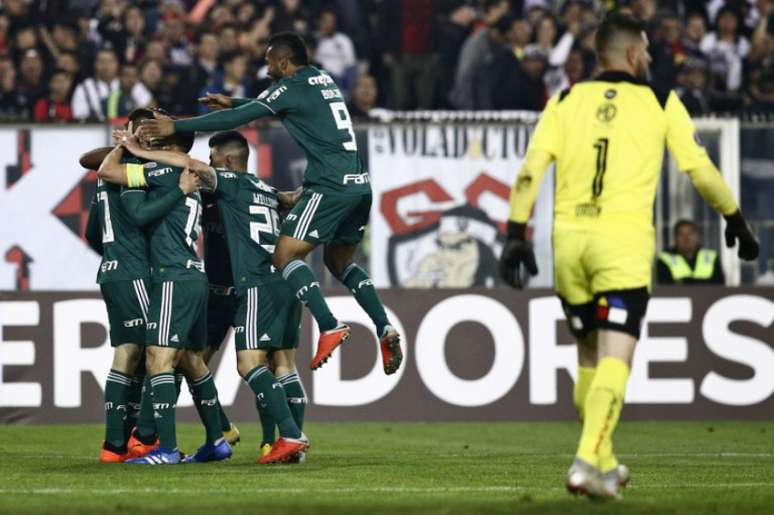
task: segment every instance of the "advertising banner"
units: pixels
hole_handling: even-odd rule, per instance
[[[464,421],[573,420],[572,385],[576,370],[576,353],[558,301],[548,290],[516,291],[478,288],[465,290],[385,290],[381,292],[392,322],[402,334],[406,362],[396,374],[384,376],[371,323],[352,297],[344,289],[325,291],[333,313],[353,326],[353,338],[314,374],[308,368],[317,334],[307,318],[304,323],[297,361],[309,398],[309,418],[313,420]],[[772,419],[774,408],[774,289],[686,287],[657,290],[650,302],[627,390],[624,417],[631,419]],[[113,355],[107,337],[107,315],[99,294],[68,292],[0,293],[0,423],[99,422],[103,417],[103,388]],[[234,420],[257,421],[252,394],[237,374],[233,341],[226,342],[212,365],[221,402]],[[180,400],[183,420],[196,420],[185,387]]]

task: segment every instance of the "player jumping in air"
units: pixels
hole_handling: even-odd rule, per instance
[[[725,238],[729,247],[738,241],[740,258],[751,261],[758,255],[758,243],[746,223],[730,191],[697,138],[695,126],[675,92],[660,92],[645,81],[649,58],[644,27],[633,19],[612,13],[598,27],[595,44],[603,72],[589,81],[579,83],[550,99],[537,126],[511,194],[508,239],[501,258],[501,272],[507,283],[520,288],[519,269],[522,263],[532,275],[538,273],[532,246],[525,238],[526,225],[546,168],[555,160],[556,172],[553,242],[556,290],[578,345],[579,367],[574,392],[575,403],[583,428],[575,460],[569,470],[566,485],[570,492],[605,498],[618,498],[629,473],[616,461],[611,438],[619,418],[636,343],[649,298],[654,250],[653,207],[665,143],[681,170],[687,174],[701,195],[726,221]]]
[[[147,213],[147,204],[163,198],[173,198],[173,208],[162,218],[152,223],[149,234],[151,277],[146,338],[146,368],[150,378],[153,400],[153,412],[159,437],[159,447],[144,457],[129,459],[127,463],[152,464],[178,464],[181,458],[176,439],[175,409],[178,392],[175,382],[174,368],[179,365],[189,380],[206,430],[206,442],[197,452],[195,458],[200,461],[227,459],[232,452],[223,435],[216,389],[213,378],[202,358],[206,333],[207,279],[202,261],[196,255],[195,246],[200,227],[201,199],[198,191],[188,193],[177,187],[180,177],[192,172],[161,163],[122,164],[121,159],[126,149],[119,145],[105,158],[97,174],[102,180],[131,187],[122,193],[130,207],[138,213]],[[186,153],[193,145],[193,136],[177,135],[164,141],[165,146]]]
[[[324,244],[324,260],[329,270],[350,290],[377,327],[385,374],[395,373],[402,361],[398,332],[390,324],[370,277],[352,259],[367,226],[372,198],[369,177],[358,150],[351,120],[341,93],[328,74],[309,65],[307,50],[300,35],[288,33],[272,36],[267,53],[268,73],[276,82],[256,99],[229,98],[222,95],[209,95],[201,101],[211,107],[222,110],[186,120],[147,120],[141,127],[141,138],[158,138],[181,132],[229,130],[236,128],[258,118],[272,116],[278,117],[305,153],[309,164],[305,173],[303,195],[283,224],[272,262],[314,316],[321,334],[311,368],[316,369],[326,361],[334,350],[350,337],[350,328],[334,317],[320,291],[318,279],[303,260],[318,244]]]
[[[308,448],[308,441],[301,431],[305,395],[294,366],[294,351],[298,344],[301,315],[301,305],[290,286],[272,266],[272,256],[280,232],[279,207],[281,202],[287,206],[292,194],[281,194],[251,174],[246,173],[249,150],[247,142],[239,132],[218,133],[210,139],[210,163],[214,168],[190,158],[185,153],[144,150],[129,135],[124,135],[126,148],[133,154],[146,159],[164,162],[196,170],[213,191],[226,238],[238,308],[235,319],[238,370],[255,394],[260,407],[264,408],[279,429],[280,437],[259,460],[261,464],[284,462]],[[275,377],[268,368],[268,355],[273,352],[281,376]]]

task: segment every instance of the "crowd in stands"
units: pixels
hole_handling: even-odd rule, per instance
[[[365,116],[374,106],[392,109],[541,110],[548,97],[595,73],[594,32],[599,19],[612,9],[624,10],[647,24],[652,58],[651,80],[659,87],[676,89],[692,114],[774,111],[774,0],[344,0],[3,0],[0,10],[0,122],[100,121],[123,116],[138,106],[159,106],[178,116],[194,115],[207,110],[195,100],[208,91],[253,98],[269,84],[264,56],[269,36],[280,31],[301,32],[308,44],[311,61],[333,75],[349,102],[353,116]]]

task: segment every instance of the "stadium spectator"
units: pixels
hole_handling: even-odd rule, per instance
[[[520,19],[518,18],[513,20],[511,26],[506,35],[507,42],[517,59],[522,59],[524,55],[526,47],[530,44],[532,36],[532,28],[527,19]]]
[[[724,7],[717,13],[716,30],[705,35],[700,45],[702,52],[708,56],[710,69],[711,87],[719,91],[734,92],[738,91],[742,83],[743,60],[750,51],[750,43],[739,31],[740,20],[737,12],[730,8]]]
[[[73,117],[77,120],[105,120],[105,102],[110,94],[118,85],[117,75],[118,71],[118,60],[114,51],[103,47],[98,53],[94,67],[94,75],[81,82],[76,88],[73,95],[72,104]]]
[[[570,53],[563,67],[550,70],[546,73],[544,77],[549,97],[554,95],[582,80],[584,76],[584,60],[583,51],[578,48],[574,48]]]
[[[557,41],[558,27],[554,17],[550,15],[545,15],[540,20],[537,25],[535,33],[536,39],[535,43],[548,57],[548,64],[551,66],[562,66],[566,60],[568,55],[574,44],[576,35],[580,30],[580,23],[575,21]]]
[[[164,35],[169,58],[169,62],[177,66],[189,66],[193,60],[190,46],[185,33],[185,25],[182,17],[177,15],[170,15],[163,21],[163,26],[161,30]]]
[[[507,84],[500,100],[495,103],[497,108],[517,110],[536,111],[542,110],[547,98],[547,91],[543,78],[548,62],[549,57],[543,48],[538,45],[529,45],[525,50],[523,58],[519,61],[511,75],[513,78]]]
[[[690,57],[683,62],[679,70],[677,77],[677,86],[676,91],[678,95],[688,111],[693,116],[703,116],[709,113],[711,108],[709,94],[707,90],[707,63],[705,59],[697,57]]]
[[[673,246],[667,250],[659,253],[657,264],[657,280],[659,284],[666,285],[675,284],[694,285],[725,284],[723,271],[716,251],[702,247],[698,227],[695,223],[688,220],[680,220],[675,225],[673,231]]]
[[[137,65],[128,63],[121,67],[118,87],[111,92],[107,100],[107,105],[106,114],[108,119],[127,116],[135,109],[143,107],[150,107],[154,101],[150,91],[139,81]]]
[[[154,98],[158,98],[162,87],[162,79],[163,67],[160,61],[152,59],[148,59],[141,64],[140,69],[140,79],[142,83],[150,92]]]
[[[28,105],[32,106],[37,100],[45,95],[47,87],[45,80],[44,70],[44,63],[40,52],[34,49],[29,49],[22,56],[19,66],[19,76],[17,85],[17,89],[27,98]]]
[[[77,55],[73,52],[60,52],[55,62],[56,69],[65,71],[69,74],[73,82],[79,82],[80,76],[80,70],[81,70]]]
[[[237,52],[233,52],[223,56],[222,60],[223,64],[223,73],[217,72],[212,79],[199,94],[199,96],[204,96],[208,93],[220,93],[228,96],[245,98],[246,97],[255,97],[255,92],[251,81],[247,74],[247,59],[244,53]],[[198,108],[200,113],[205,113],[210,110],[201,103]]]
[[[675,84],[679,59],[683,59],[681,44],[681,31],[678,18],[674,13],[668,12],[661,16],[658,26],[658,30],[651,42],[649,51],[652,57],[651,70],[651,79],[655,85],[663,89],[671,89]]]
[[[238,27],[234,24],[228,24],[221,27],[219,33],[219,48],[221,53],[231,53],[240,49],[239,36],[239,32]]]
[[[302,34],[306,34],[310,29],[310,17],[309,13],[302,5],[300,0],[281,0],[278,6],[273,12],[273,16],[271,24],[271,29],[272,33],[291,31]]]
[[[204,32],[199,34],[197,38],[196,57],[193,65],[190,70],[190,75],[189,79],[197,91],[201,91],[209,81],[209,77],[216,73],[218,67],[219,49],[219,44],[217,34],[210,32]]]
[[[73,120],[72,110],[70,103],[70,94],[73,82],[70,74],[63,70],[58,70],[54,72],[49,80],[49,93],[46,98],[42,98],[38,99],[34,106],[33,117],[36,122],[69,122]]]
[[[366,74],[361,74],[356,80],[352,91],[351,100],[347,107],[352,118],[367,118],[370,110],[376,107],[378,92],[377,82],[373,76]]]
[[[415,109],[432,109],[435,95],[435,87],[438,75],[438,57],[435,53],[432,30],[433,21],[436,13],[432,0],[386,0],[382,2],[383,33],[383,43],[385,47],[382,58],[389,71],[391,83],[391,92],[392,106],[398,110]]]
[[[16,88],[16,70],[12,60],[6,57],[0,58],[0,120],[8,122],[13,121],[21,121],[29,118],[29,104],[25,95]]]
[[[688,57],[696,57],[705,58],[704,54],[700,46],[706,34],[707,28],[706,20],[704,14],[700,12],[692,12],[687,15],[682,41],[682,49]]]
[[[436,25],[437,33],[437,46],[439,65],[439,77],[435,103],[434,107],[450,108],[448,97],[454,82],[454,77],[461,48],[463,44],[472,31],[474,21],[477,19],[477,12],[473,7],[467,4],[462,4],[451,11],[448,16],[440,16]]]
[[[356,63],[354,47],[351,39],[346,34],[336,31],[336,13],[330,9],[320,12],[318,38],[314,60],[320,63],[323,67],[334,79],[340,87],[345,96],[353,79]]]

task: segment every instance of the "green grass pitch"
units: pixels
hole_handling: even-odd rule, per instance
[[[574,451],[579,426],[568,423],[486,423],[412,424],[362,423],[308,424],[306,430],[313,442],[306,465],[256,466],[258,425],[240,424],[242,439],[229,463],[159,467],[99,464],[96,457],[103,429],[97,425],[0,426],[0,513],[118,513],[135,514],[147,512],[175,515],[300,514],[411,513],[672,513],[681,515],[703,513],[774,513],[774,424],[763,422],[701,422],[695,423],[623,422],[617,435],[618,457],[631,468],[632,481],[620,503],[596,503],[568,496],[563,489],[564,474]],[[203,436],[199,426],[184,423],[179,429],[181,447],[192,452]]]

